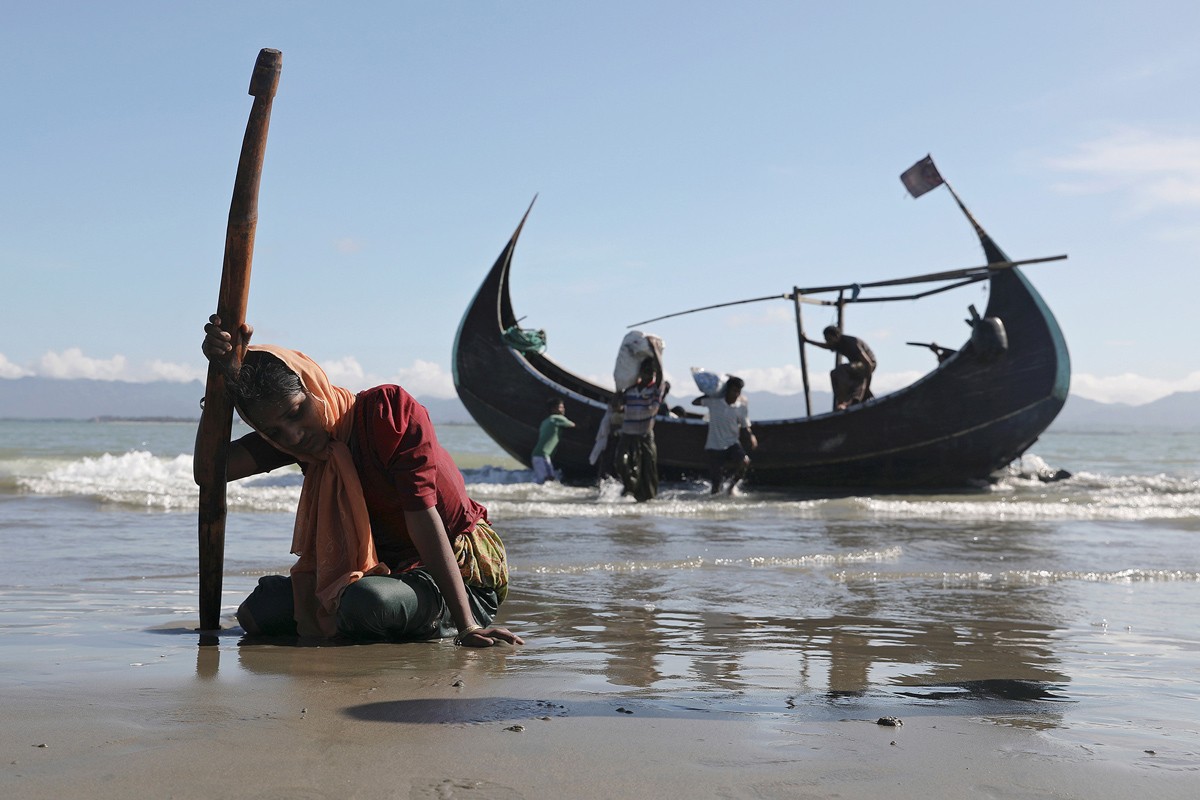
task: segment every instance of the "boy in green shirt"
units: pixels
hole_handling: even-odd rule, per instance
[[[538,440],[532,452],[532,463],[535,481],[541,483],[558,480],[550,457],[558,446],[560,429],[575,427],[574,423],[565,416],[565,407],[561,398],[551,398],[547,404],[548,415],[540,424]]]

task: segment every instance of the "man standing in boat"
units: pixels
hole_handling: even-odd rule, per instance
[[[561,429],[575,427],[575,423],[565,416],[565,406],[562,398],[552,397],[547,402],[548,416],[540,423],[539,436],[532,453],[531,458],[535,481],[539,483],[550,481],[557,481],[557,475],[550,457],[559,444],[559,433]]]
[[[851,405],[861,403],[873,397],[870,388],[871,377],[877,364],[873,351],[862,339],[844,334],[837,326],[830,325],[823,330],[824,342],[820,342],[803,337],[806,343],[829,350],[846,359],[846,363],[839,363],[830,373],[835,411],[845,410]]]
[[[757,444],[748,415],[748,403],[741,393],[745,382],[738,377],[730,376],[725,383],[723,393],[715,397],[704,395],[693,400],[693,405],[708,407],[708,430],[705,448],[705,453],[708,460],[713,494],[719,493],[723,486],[726,473],[730,474],[728,491],[732,494],[748,468],[750,459],[741,443],[741,432],[746,432],[750,449],[755,449]]]
[[[624,493],[632,495],[639,503],[656,497],[658,489],[657,454],[653,430],[656,416],[670,385],[662,379],[657,359],[647,356],[642,362],[636,382],[623,391],[623,415],[616,459],[616,470],[624,486]]]

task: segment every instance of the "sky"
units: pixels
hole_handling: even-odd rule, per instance
[[[1145,403],[1176,391],[1200,391],[1194,306],[1200,291],[1200,105],[1193,99],[1200,72],[1200,5],[1193,2],[726,2],[231,2],[0,2],[0,96],[5,104],[0,153],[0,377],[42,376],[137,381],[202,379],[201,328],[216,304],[233,179],[252,99],[246,92],[259,49],[278,48],[284,57],[263,170],[248,314],[256,340],[302,349],[349,389],[396,381],[420,397],[452,397],[451,348],[462,313],[532,199],[537,199],[513,261],[512,300],[522,325],[547,331],[547,356],[607,386],[618,345],[632,323],[676,311],[834,283],[858,283],[983,264],[977,240],[943,187],[911,199],[898,174],[928,153],[983,226],[1014,260],[1068,254],[1068,259],[1025,268],[1063,328],[1072,358],[1072,393],[1103,402]],[[742,375],[749,391],[801,391],[795,319],[790,301],[772,300],[679,317],[640,328],[665,340],[665,368],[678,396],[691,394],[690,366]],[[876,394],[901,387],[934,367],[932,354],[905,341],[962,344],[968,304],[987,304],[978,285],[924,301],[849,307],[845,330],[868,341],[877,355]],[[828,388],[826,352],[809,359],[814,388]],[[805,331],[814,337],[834,316],[806,308]]]

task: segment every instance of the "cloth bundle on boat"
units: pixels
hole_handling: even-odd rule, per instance
[[[546,348],[546,334],[544,330],[523,329],[517,325],[513,325],[503,331],[502,338],[506,344],[519,352],[530,352],[543,353]]]
[[[622,341],[615,361],[613,373],[615,389],[619,392],[623,391],[636,383],[643,361],[648,357],[654,358],[661,369],[664,344],[660,337],[634,330],[628,333]]]

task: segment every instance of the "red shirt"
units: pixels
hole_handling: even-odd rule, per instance
[[[359,393],[353,410],[354,420],[349,444],[363,489],[378,557],[392,568],[418,557],[405,523],[404,511],[418,511],[435,506],[451,542],[459,535],[470,532],[480,519],[487,521],[487,510],[468,496],[463,477],[450,455],[439,443],[426,409],[402,388],[395,385],[383,385]],[[244,446],[262,471],[297,462],[293,457],[276,449],[256,432],[239,439]]]

